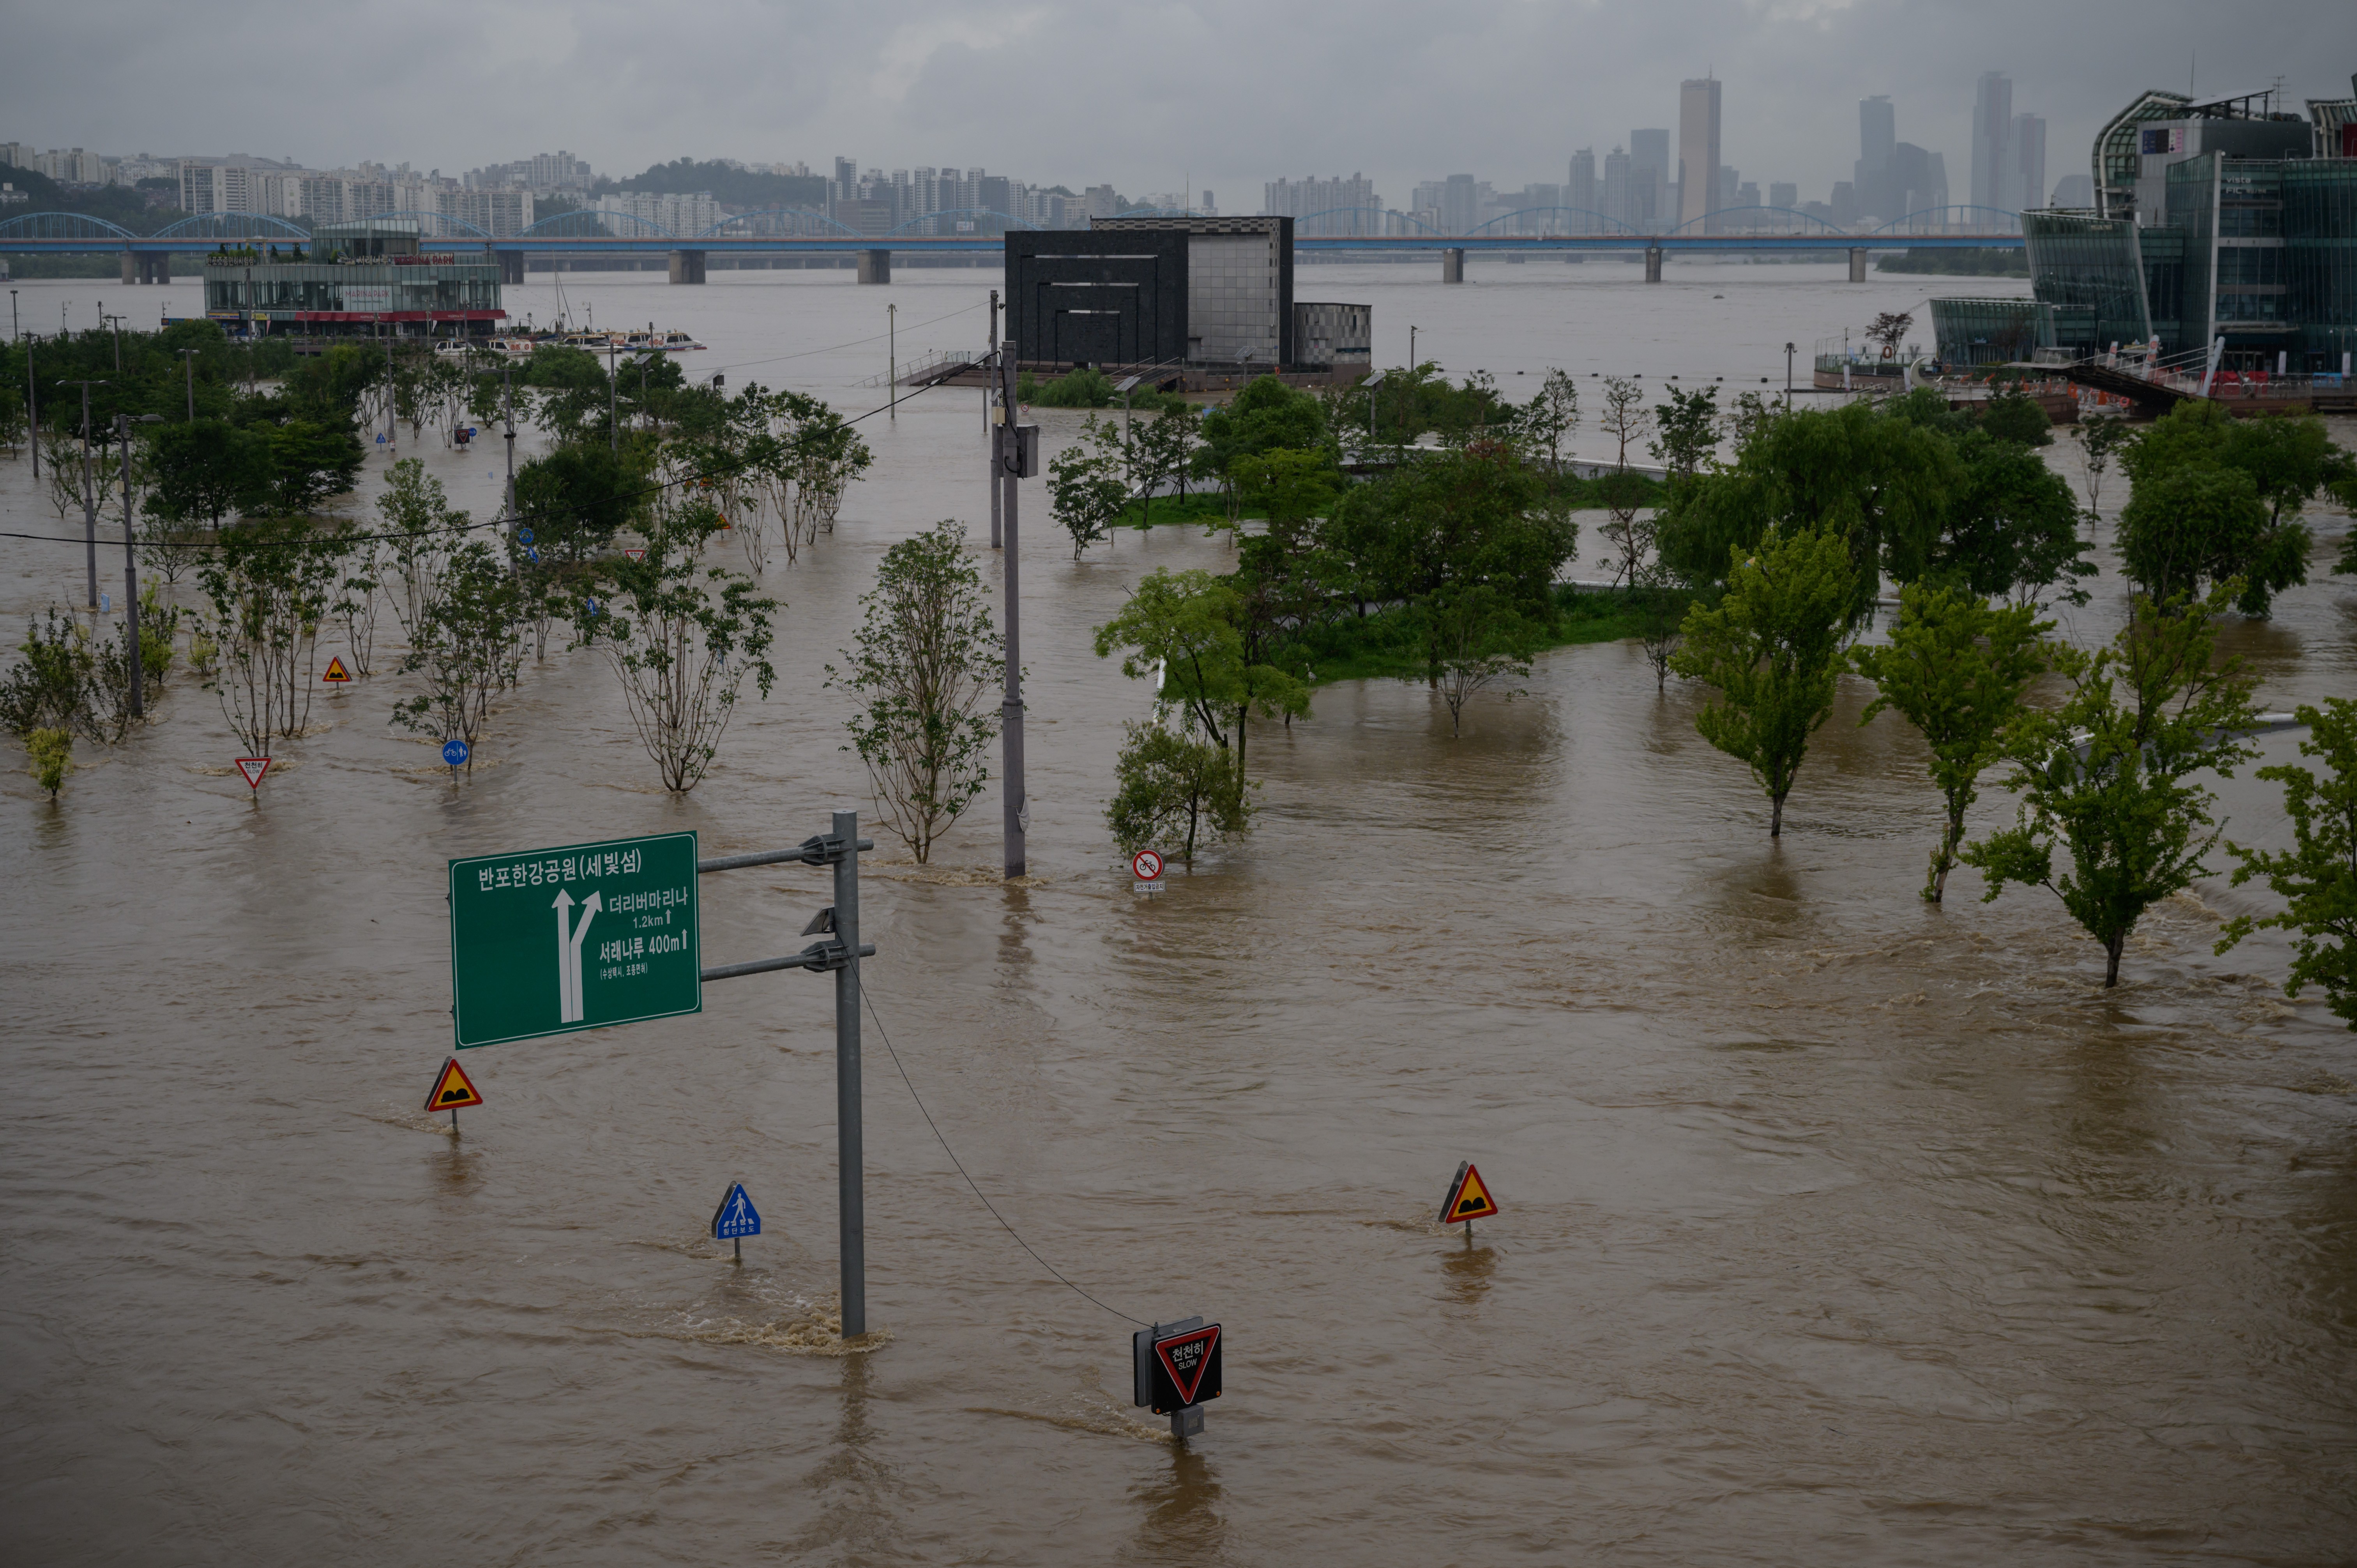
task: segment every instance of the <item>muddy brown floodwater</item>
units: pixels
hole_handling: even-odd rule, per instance
[[[446,858],[687,827],[711,854],[793,843],[866,795],[823,677],[888,542],[981,502],[975,394],[952,392],[866,424],[879,460],[833,537],[768,580],[785,600],[776,693],[744,711],[709,781],[683,801],[661,794],[601,667],[578,655],[528,667],[460,789],[386,720],[397,677],[319,703],[320,723],[250,800],[212,696],[178,681],[151,731],[84,761],[53,811],[12,762],[0,818],[12,919],[0,1108],[0,1554],[11,1563],[2339,1563],[2357,1541],[2357,1042],[2312,998],[2286,1003],[2280,940],[2209,956],[2221,915],[2264,906],[2214,880],[2147,920],[2115,993],[2050,896],[1916,899],[1937,813],[1914,736],[1846,686],[1771,845],[1759,794],[1625,645],[1554,652],[1517,702],[1477,701],[1460,741],[1424,690],[1389,682],[1323,689],[1312,721],[1254,732],[1265,810],[1254,838],[1135,897],[1100,819],[1120,724],[1147,704],[1088,638],[1151,566],[1222,564],[1224,547],[1181,529],[1125,536],[1076,566],[1026,487],[1033,886],[997,886],[995,793],[923,871],[880,854],[866,883],[868,1293],[877,1348],[837,1352],[830,985],[792,972],[712,985],[701,1015],[468,1053],[488,1104],[449,1129],[415,1110],[448,1047]],[[1781,379],[1781,346],[1911,302],[1904,278],[1849,289],[1826,268],[1674,267],[1670,284],[1531,265],[1443,291],[1418,268],[1323,271],[1303,293],[1374,301],[1386,361],[1412,319],[1451,370],[1627,369]],[[882,290],[825,274],[567,280],[606,319],[686,326],[733,371],[871,407],[885,299],[900,301],[904,353],[979,340],[984,273],[935,273]],[[1056,1283],[974,1201],[910,1100],[895,1058],[997,1208],[1059,1269],[1125,1314],[1224,1323],[1227,1393],[1188,1448],[1127,1403],[1129,1325]],[[2357,692],[2357,583],[2322,576],[2225,640],[2261,665],[2268,706]],[[788,951],[825,885],[798,871],[729,874],[704,888],[708,962]],[[2,541],[0,608],[11,621],[79,584],[80,548]],[[1448,1176],[1474,1158],[1505,1208],[1471,1242],[1431,1222]],[[768,1221],[738,1269],[704,1231],[715,1200],[741,1177]],[[2273,788],[2225,785],[2236,837],[2284,840]],[[462,505],[489,508],[492,460],[425,446]],[[2,465],[8,530],[57,535],[22,461]],[[2102,639],[2120,614],[2111,576],[2068,629]],[[30,284],[32,316],[94,285]],[[2349,521],[2319,514],[2319,567]]]

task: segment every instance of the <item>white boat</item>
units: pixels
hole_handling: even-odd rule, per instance
[[[672,330],[651,335],[652,346],[660,348],[663,351],[672,353],[704,350],[706,347],[683,331]]]

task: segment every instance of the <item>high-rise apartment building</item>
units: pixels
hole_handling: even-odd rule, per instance
[[[1676,221],[1671,182],[1670,131],[1666,128],[1632,129],[1630,144],[1629,212],[1622,220],[1643,231],[1653,232],[1674,226]]]
[[[1565,188],[1564,206],[1575,209],[1571,216],[1581,225],[1574,231],[1593,232],[1599,227],[1594,215],[1601,209],[1597,162],[1592,148],[1582,148],[1575,152],[1570,161],[1568,181]]]
[[[1265,184],[1264,215],[1294,217],[1297,235],[1344,235],[1382,233],[1382,203],[1372,180],[1356,172],[1346,178],[1338,175],[1323,180],[1311,175],[1298,181],[1282,178]],[[1204,206],[1211,205],[1207,192]]]
[[[1797,183],[1771,182],[1768,188],[1767,204],[1771,208],[1790,211],[1800,210]]]
[[[1467,235],[1480,221],[1480,197],[1474,176],[1468,174],[1450,174],[1441,184],[1438,225],[1443,232],[1449,235]]]
[[[1633,160],[1629,153],[1617,146],[1604,159],[1600,211],[1612,222],[1632,228],[1641,227],[1634,218],[1631,188],[1633,181]]]
[[[1680,225],[1695,224],[1718,207],[1721,191],[1721,85],[1715,78],[1685,81],[1681,86],[1678,173],[1680,202],[1676,222]],[[1697,231],[1713,226],[1697,224]]]

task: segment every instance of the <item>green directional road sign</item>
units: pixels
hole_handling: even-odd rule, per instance
[[[449,861],[449,895],[456,1044],[464,1048],[695,1012],[701,1009],[696,835],[691,832]]]

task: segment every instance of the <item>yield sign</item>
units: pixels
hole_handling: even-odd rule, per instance
[[[425,1108],[429,1112],[483,1105],[484,1100],[453,1056],[448,1058],[438,1075]]]
[[[272,758],[264,757],[242,757],[235,759],[237,768],[249,784],[250,788],[257,789],[271,764]]]
[[[1166,1377],[1181,1407],[1196,1404],[1203,1397],[1217,1397],[1220,1391],[1218,1372],[1221,1325],[1214,1324],[1172,1337],[1157,1339],[1153,1347],[1158,1371]]]
[[[1476,1219],[1491,1217],[1501,1211],[1474,1166],[1468,1161],[1461,1164],[1450,1186],[1440,1214],[1440,1223],[1466,1222]]]

